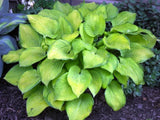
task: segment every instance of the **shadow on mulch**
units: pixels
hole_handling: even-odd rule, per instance
[[[143,88],[143,92],[141,97],[136,97],[128,96],[126,105],[120,110],[116,112],[115,112],[106,104],[102,89],[101,91],[95,98],[95,102],[92,113],[91,114],[86,120],[160,120],[160,88],[152,88],[145,86]],[[19,91],[17,87],[12,86],[2,79],[1,81],[0,79],[0,120],[68,120],[68,119],[65,112],[60,112],[51,108],[48,108],[38,116],[32,118],[28,118],[26,114],[26,102],[27,101],[23,100],[21,92]]]

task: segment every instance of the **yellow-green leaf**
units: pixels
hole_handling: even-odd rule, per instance
[[[122,50],[121,53],[122,56],[128,58],[129,57],[136,61],[137,63],[141,63],[144,62],[154,56],[154,53],[149,49],[144,47],[137,43],[131,43],[131,49],[129,50]]]
[[[112,21],[111,19],[112,25],[113,26],[115,26],[120,25],[126,23],[132,23],[133,24],[136,18],[136,13],[132,13],[127,11],[124,11],[120,13],[116,16],[118,17],[115,17]]]
[[[122,88],[121,87],[118,83],[118,82],[114,80],[114,82],[113,80],[107,88],[106,87],[105,94],[105,98],[107,103],[114,111],[118,111],[120,109],[124,106],[126,102],[126,98]]]
[[[37,32],[41,34],[45,37],[46,37],[54,38],[58,35],[56,34],[59,28],[58,22],[55,20],[51,19],[47,17],[45,17],[38,15],[27,15],[29,21],[31,25]]]
[[[118,65],[117,69],[116,69],[121,75],[128,76],[131,78],[136,85],[143,84],[144,84],[143,77],[144,74],[142,69],[140,67],[133,59],[129,58],[120,58],[120,63]]]
[[[118,8],[113,5],[113,4],[110,3],[106,5],[107,15],[107,20],[111,20],[117,16],[118,14]]]
[[[81,69],[83,70],[81,70],[78,66],[74,65],[76,66],[72,66],[69,70],[67,78],[68,82],[72,89],[72,90],[77,97],[79,97],[88,87],[92,79],[92,78],[89,72],[88,71],[88,70]]]
[[[126,36],[122,34],[118,33],[112,33],[114,34],[110,34],[108,37],[104,37],[103,40],[104,43],[108,48],[120,50],[126,49],[130,49],[130,43]]]
[[[45,51],[41,48],[39,47],[30,47],[32,48],[28,48],[20,55],[20,59],[19,62],[20,66],[26,67],[24,66],[30,66],[35,63],[40,61],[41,60],[46,57]]]
[[[61,73],[63,65],[64,65],[64,62],[63,61],[55,60],[51,60],[46,58],[39,66],[39,70],[41,75],[42,81],[42,82],[47,86],[50,81],[54,79]]]
[[[70,34],[64,34],[62,37],[63,40],[68,40],[66,41],[72,42],[75,38],[79,36],[79,31],[75,31],[74,33]]]
[[[66,104],[66,111],[69,118],[69,120],[83,120],[91,114],[89,113],[91,113],[94,102],[94,101],[91,95],[87,93],[86,93],[84,94],[83,94],[78,98],[72,101],[68,101]]]
[[[19,49],[15,51],[11,51],[7,54],[5,56],[4,54],[2,58],[4,62],[8,64],[11,63],[15,63],[19,61],[20,56],[24,50],[25,49]]]
[[[32,69],[32,67],[19,67],[18,63],[17,65],[13,66],[7,73],[4,78],[6,81],[13,85],[17,85],[16,86],[18,85],[18,82],[22,74],[27,71]]]
[[[19,29],[19,35],[20,41],[19,41],[21,46],[24,48],[35,47],[40,47],[41,46],[42,38],[29,24],[20,24]]]
[[[38,89],[28,97],[26,105],[27,109],[26,108],[28,117],[33,117],[39,115],[44,109],[48,107],[48,105],[45,101],[43,97],[43,87],[42,86]]]
[[[41,80],[41,78],[39,74],[36,70],[32,69],[34,70],[29,70],[23,73],[19,80],[18,84],[18,88],[20,89],[22,93],[26,93],[27,92],[37,85]]]
[[[54,100],[63,101],[70,101],[76,98],[77,98],[75,94],[73,93],[72,89],[68,83],[67,79],[68,73],[66,73],[62,75],[56,80],[56,84],[55,82],[53,89],[54,87],[54,93],[55,97]]]

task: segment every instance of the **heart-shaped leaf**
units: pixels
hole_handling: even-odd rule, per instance
[[[108,58],[109,60],[109,54],[106,50],[102,49],[98,49],[96,52],[92,50],[92,51],[85,50],[81,53],[83,53],[83,58],[84,68],[91,68],[98,67],[104,65],[107,61]]]
[[[101,66],[101,68],[102,68],[110,72],[110,73],[114,73],[113,72],[117,67],[119,62],[116,56],[110,53],[109,52],[109,57],[107,63]]]
[[[92,14],[90,14],[90,15],[86,17],[84,24],[84,29],[87,34],[92,37],[94,37],[98,35],[102,35],[104,33],[106,25],[105,26],[105,21],[102,15]]]
[[[136,61],[137,63],[141,63],[149,59],[154,56],[154,53],[149,49],[141,46],[140,44],[136,43],[131,43],[131,49],[129,50],[122,50],[121,53],[122,56],[128,58],[129,57]]]
[[[32,69],[32,67],[19,67],[18,63],[17,65],[13,66],[8,72],[5,76],[4,79],[8,82],[13,85],[16,85],[17,87],[20,78],[23,73],[27,71]]]
[[[112,22],[112,26],[115,26],[120,25],[125,23],[129,23],[133,24],[136,18],[136,13],[132,13],[127,11],[124,11],[120,13],[117,15],[118,16],[114,18],[111,22]]]
[[[126,36],[122,34],[118,33],[112,33],[114,34],[110,34],[108,37],[104,37],[103,39],[104,43],[108,48],[120,50],[126,49],[130,49],[130,43]]]
[[[23,93],[27,92],[37,85],[41,80],[41,78],[39,74],[36,70],[32,69],[34,70],[30,70],[23,73],[20,78],[18,82],[18,87],[21,91]]]
[[[135,32],[139,29],[138,28],[137,26],[130,23],[124,23],[126,24],[122,24],[117,26],[112,27],[111,31],[113,32],[117,31],[125,34]]]
[[[36,47],[40,47],[41,46],[42,38],[30,25],[26,24],[20,24],[19,29],[20,44],[23,48]]]
[[[55,97],[54,100],[63,101],[69,101],[74,99],[77,98],[75,94],[73,93],[72,89],[68,83],[67,79],[68,73],[66,73],[62,75],[57,79],[55,84],[53,88],[54,88],[54,93]]]
[[[64,40],[58,40],[52,44],[49,49],[47,55],[49,60],[50,59],[60,59],[64,60],[73,59],[74,58],[74,54],[72,50],[71,51],[71,46],[69,42]]]
[[[28,97],[26,105],[27,107],[27,113],[28,117],[32,117],[36,116],[41,113],[44,109],[48,107],[48,105],[45,101],[43,97],[43,87],[42,86],[39,88],[33,93]]]
[[[120,109],[124,106],[126,102],[126,98],[122,88],[121,87],[118,83],[117,81],[112,81],[108,87],[106,88],[105,93],[105,98],[107,103],[114,111],[118,111]]]
[[[55,60],[45,59],[39,66],[39,70],[41,75],[42,81],[46,86],[47,86],[50,81],[54,79],[61,73],[63,65],[64,65],[64,62],[62,61]]]
[[[116,69],[121,75],[128,76],[131,78],[132,78],[133,82],[137,85],[142,84],[144,84],[143,77],[144,74],[142,69],[140,67],[133,59],[129,58],[120,58],[120,63],[118,65],[117,69]]]
[[[94,69],[93,70],[89,70],[90,73],[92,77],[92,80],[89,86],[90,87],[88,87],[91,92],[93,96],[94,97],[95,97],[99,91],[102,85],[102,82],[101,75],[98,70]]]
[[[88,117],[92,110],[93,105],[94,103],[93,99],[91,95],[87,93],[83,94],[78,98],[72,101],[67,102],[66,105],[66,111],[69,118],[69,120],[83,120],[87,117]]]
[[[92,79],[91,75],[90,74],[87,70],[82,70],[77,66],[72,66],[69,70],[67,78],[68,82],[72,89],[72,90],[77,97],[79,97],[88,87]]]
[[[30,66],[35,63],[41,60],[46,57],[45,51],[41,48],[39,47],[30,47],[32,48],[28,48],[25,50],[24,51],[20,56],[20,58],[19,62],[20,66],[26,67],[24,66]]]
[[[24,50],[25,49],[20,49],[15,51],[11,51],[7,54],[2,56],[4,57],[2,58],[4,62],[8,64],[11,63],[15,63],[19,61],[20,56]]]
[[[58,27],[58,22],[55,20],[51,19],[47,17],[45,17],[38,15],[27,15],[29,21],[31,25],[37,32],[41,34],[45,37],[55,38],[57,36],[56,32],[58,31],[59,25]]]
[[[64,103],[63,101],[54,101],[54,91],[51,85],[50,84],[47,88],[45,85],[43,92],[43,96],[47,104],[54,108],[55,109],[62,110],[62,107]]]

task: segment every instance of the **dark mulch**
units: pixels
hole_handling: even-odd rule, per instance
[[[93,110],[91,114],[86,120],[160,120],[160,88],[152,88],[145,86],[144,85],[142,96],[140,97],[136,97],[128,96],[127,99],[127,103],[125,107],[115,113],[105,102],[103,94],[103,90],[96,96],[95,100],[95,104],[93,108]],[[60,112],[51,108],[48,108],[42,113],[38,116],[33,118],[27,118],[26,111],[25,102],[26,101],[22,99],[22,95],[18,88],[13,86],[9,84],[3,80],[0,80],[0,120],[67,120],[67,117],[65,112]]]

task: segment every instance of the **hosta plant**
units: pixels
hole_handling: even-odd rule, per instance
[[[1,59],[1,56],[8,53],[8,52],[12,50],[16,50],[17,48],[17,44],[15,38],[7,34],[9,33],[15,29],[18,25],[20,23],[24,23],[26,22],[26,18],[25,15],[20,14],[16,14],[8,13],[9,4],[9,0],[1,0],[0,3],[0,77],[1,77],[3,70],[3,63]]]
[[[144,85],[143,76],[143,70],[140,64],[141,63],[154,56],[153,52],[151,50],[156,41],[156,37],[149,31],[141,28],[133,24],[136,18],[136,14],[126,11],[119,13],[117,8],[111,4],[103,5],[98,5],[94,3],[84,3],[73,7],[68,4],[63,4],[57,1],[54,5],[52,10],[45,9],[34,15],[27,15],[29,23],[27,24],[21,24],[19,28],[19,36],[20,40],[19,42],[21,49],[9,52],[8,54],[3,56],[3,60],[7,63],[18,63],[12,68],[11,68],[4,78],[10,83],[18,87],[23,94],[23,97],[27,99],[27,106],[26,104],[27,113],[29,117],[38,115],[46,108],[50,106],[61,111],[66,110],[68,116],[70,120],[83,120],[91,113],[94,102],[94,98],[102,88],[106,91],[104,93],[107,104],[115,111],[120,109],[126,104],[126,99],[121,85],[127,86],[128,79],[131,78],[136,85]],[[106,22],[112,22],[112,27],[110,31],[106,31]]]

